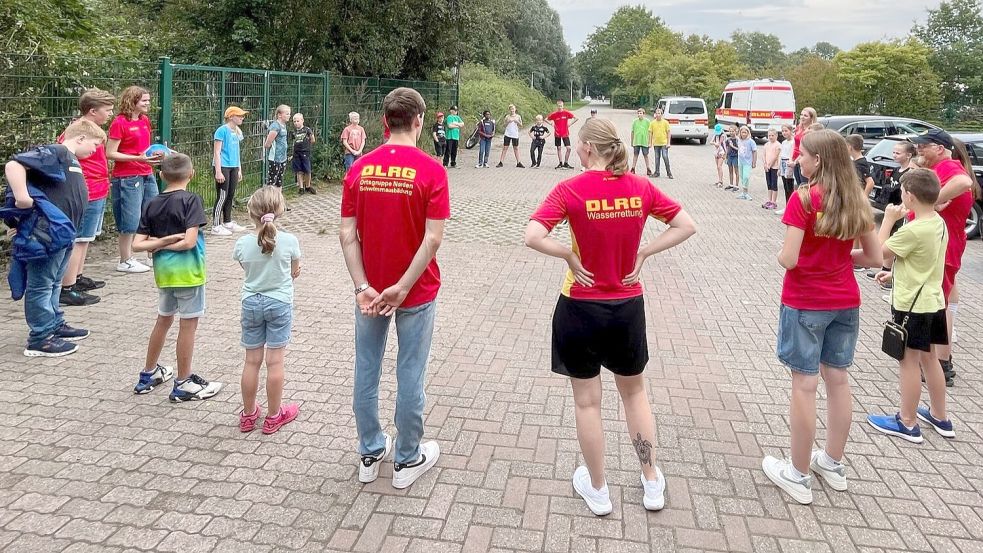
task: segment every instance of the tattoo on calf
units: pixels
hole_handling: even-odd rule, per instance
[[[652,443],[646,440],[643,440],[639,432],[632,441],[634,447],[641,463],[643,464],[652,465],[652,460],[651,456],[652,452]]]

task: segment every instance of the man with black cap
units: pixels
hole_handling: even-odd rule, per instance
[[[964,145],[942,130],[932,129],[908,139],[914,144],[921,159],[921,165],[934,171],[942,185],[936,208],[945,223],[949,237],[944,264],[943,291],[946,302],[949,345],[937,346],[937,352],[945,374],[947,386],[953,386],[955,372],[952,366],[951,353],[951,341],[954,318],[958,307],[958,292],[955,281],[967,243],[965,225],[975,199],[979,194],[979,186],[975,179]]]
[[[450,114],[447,116],[445,126],[446,143],[443,152],[443,166],[446,167],[456,168],[456,161],[460,136],[460,129],[465,126],[463,120],[458,114],[458,106],[451,106],[449,110]]]

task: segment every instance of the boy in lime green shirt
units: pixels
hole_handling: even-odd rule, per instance
[[[445,126],[446,130],[445,132],[446,144],[443,155],[443,166],[454,168],[458,166],[456,161],[460,136],[460,129],[465,126],[463,120],[458,114],[458,110],[457,106],[452,106],[449,110],[450,114],[446,117]]]
[[[923,439],[918,420],[926,423],[947,439],[955,437],[953,426],[946,413],[945,379],[935,346],[948,344],[945,304],[942,287],[945,254],[948,238],[944,222],[935,210],[941,186],[936,174],[927,168],[910,169],[901,179],[901,194],[903,205],[887,205],[879,234],[883,247],[885,267],[893,261],[892,315],[895,322],[907,330],[907,340],[904,358],[900,361],[900,411],[894,415],[870,415],[867,422],[878,431],[914,443],[921,443]],[[919,407],[922,373],[929,392],[930,408]],[[914,219],[903,226],[892,236],[891,231],[897,221],[909,214],[914,213]],[[882,283],[892,276],[885,271],[877,275]]]
[[[645,112],[644,108],[638,108],[637,113],[637,118],[633,121],[631,133],[631,141],[633,149],[633,157],[631,171],[634,175],[636,171],[637,161],[640,151],[644,158],[646,170],[646,176],[651,176],[651,172],[649,160],[649,121],[645,116]]]

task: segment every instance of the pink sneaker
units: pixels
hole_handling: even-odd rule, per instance
[[[240,412],[240,418],[239,425],[240,431],[244,433],[249,432],[255,429],[257,421],[260,416],[260,409],[257,403],[253,413],[247,416],[244,411]]]
[[[267,416],[264,421],[262,434],[271,434],[276,432],[283,426],[294,420],[297,416],[299,412],[299,407],[295,404],[282,405],[276,416]]]

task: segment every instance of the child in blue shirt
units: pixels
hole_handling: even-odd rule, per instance
[[[216,201],[213,212],[213,235],[226,236],[247,230],[232,220],[232,210],[237,184],[242,180],[240,145],[243,135],[240,127],[247,112],[236,106],[227,107],[224,115],[225,123],[214,132],[213,164],[216,187]]]
[[[242,291],[242,346],[246,348],[245,363],[241,380],[243,408],[240,414],[240,432],[250,432],[255,428],[261,412],[256,400],[259,382],[259,372],[265,356],[267,370],[267,411],[262,430],[264,434],[272,434],[297,417],[300,408],[295,404],[282,404],[285,347],[289,344],[292,322],[293,280],[300,275],[300,251],[298,239],[291,234],[277,229],[274,222],[284,211],[284,199],[278,187],[262,187],[251,196],[247,205],[248,212],[257,229],[256,234],[243,236],[235,244],[233,257],[244,268],[245,276]]]
[[[737,199],[748,200],[752,199],[749,193],[749,183],[752,171],[756,166],[756,152],[757,148],[756,144],[752,138],[749,127],[744,126],[739,130],[738,151],[738,170],[740,177],[740,181],[741,193],[737,195]]]

